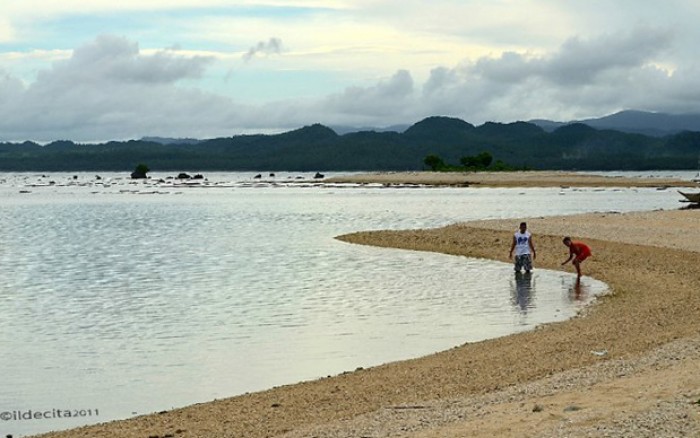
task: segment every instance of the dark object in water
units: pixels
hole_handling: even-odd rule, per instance
[[[137,165],[134,171],[130,175],[132,179],[145,179],[147,178],[147,174],[150,170],[147,166],[143,164],[138,164],[140,165]]]
[[[681,200],[681,202],[687,202],[700,203],[700,192],[696,193],[687,193],[679,191],[677,191],[687,199],[685,200]]]
[[[325,175],[318,172],[316,172],[316,174],[314,176],[315,179],[321,179],[325,177]]]

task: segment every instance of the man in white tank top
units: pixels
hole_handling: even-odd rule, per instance
[[[509,254],[509,258],[513,258],[513,252],[515,251],[514,267],[515,272],[520,272],[523,268],[527,274],[532,270],[532,262],[536,257],[536,252],[531,234],[527,229],[527,224],[523,221],[520,225],[519,230],[515,232]]]

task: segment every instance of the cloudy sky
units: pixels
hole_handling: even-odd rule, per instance
[[[696,0],[337,0],[0,0],[0,141],[67,139],[86,142],[154,136],[205,138],[287,130],[314,123],[338,126],[380,127],[414,123],[429,115],[455,116],[477,125],[487,121],[509,122],[543,117],[561,121],[606,115],[626,108],[675,113],[700,113],[700,3]]]

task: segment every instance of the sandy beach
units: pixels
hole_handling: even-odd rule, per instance
[[[341,183],[403,185],[469,186],[500,187],[656,187],[684,187],[696,185],[690,182],[671,178],[649,178],[615,177],[559,171],[522,171],[520,172],[381,172],[342,176],[325,179],[327,183]]]
[[[619,214],[595,214],[527,219],[538,250],[535,268],[573,271],[571,265],[561,266],[568,254],[560,239],[565,235],[584,240],[593,248],[593,257],[583,263],[583,274],[608,283],[611,292],[572,320],[543,325],[532,331],[460,346],[428,356],[350,372],[327,378],[105,424],[41,435],[45,437],[122,437],[126,438],[205,437],[580,437],[598,436],[627,437],[700,436],[700,261],[700,210],[678,210]],[[507,261],[510,240],[518,221],[479,221],[426,230],[360,232],[338,237],[349,244],[382,246]],[[577,181],[562,177],[556,185],[577,186]],[[536,185],[525,177],[520,186]]]

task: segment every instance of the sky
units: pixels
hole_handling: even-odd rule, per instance
[[[285,131],[316,123],[332,126],[377,127],[413,124],[428,116],[455,116],[473,124],[539,119],[565,121],[602,116],[626,109],[673,113],[700,113],[700,1],[692,0],[299,0],[0,0],[0,141],[37,141],[70,140],[81,142],[137,139],[146,136],[205,138]]]

